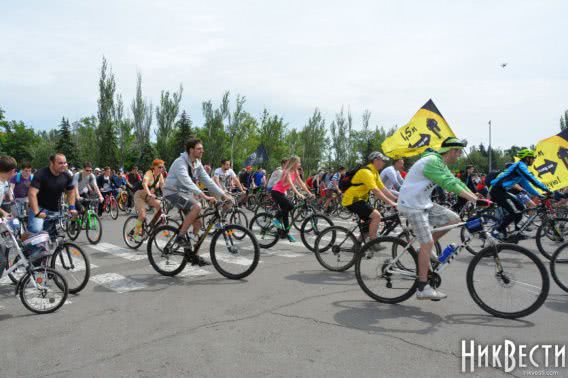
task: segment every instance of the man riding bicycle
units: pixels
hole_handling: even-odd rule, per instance
[[[214,196],[221,197],[227,200],[232,200],[232,197],[216,184],[209,176],[202,165],[201,161],[204,151],[203,144],[200,139],[192,138],[186,143],[186,151],[180,154],[180,157],[175,160],[171,166],[163,189],[164,197],[176,207],[184,212],[185,217],[175,242],[182,248],[191,248],[191,242],[188,238],[187,234],[190,225],[193,225],[193,234],[197,235],[201,227],[201,221],[199,217],[202,208],[199,202],[199,198],[214,203],[216,198],[205,194],[196,184],[197,181],[202,182]],[[201,266],[209,264],[204,260],[195,254],[191,258],[192,265],[197,265]]]
[[[448,137],[442,144],[441,148],[436,152],[432,150],[428,151],[411,167],[399,192],[398,209],[400,216],[406,218],[420,246],[418,257],[418,274],[419,278],[417,294],[417,299],[439,300],[448,297],[444,293],[437,291],[429,285],[427,279],[431,254],[434,242],[443,236],[447,231],[432,233],[431,227],[444,226],[459,223],[460,219],[456,213],[442,206],[432,202],[431,197],[432,192],[437,185],[443,189],[452,192],[469,201],[477,201],[478,197],[471,192],[464,183],[453,175],[446,165],[456,163],[467,143],[465,140],[460,140],[454,137]],[[478,200],[484,205],[488,204],[488,200]]]
[[[80,215],[83,211],[87,200],[88,202],[88,197],[93,194],[96,194],[98,198],[101,203],[103,202],[103,197],[98,187],[96,178],[93,172],[92,164],[88,162],[84,164],[82,171],[76,173],[73,177],[73,185],[75,186],[76,206],[78,212]]]
[[[536,156],[535,152],[529,149],[522,149],[516,155],[520,160],[512,164],[503,172],[491,181],[490,198],[508,212],[494,234],[495,237],[503,239],[507,237],[507,227],[514,221],[516,225],[522,218],[523,206],[515,194],[509,191],[522,188],[535,197],[543,197],[532,187],[534,186],[551,195],[550,189],[533,175],[527,168],[534,163]]]

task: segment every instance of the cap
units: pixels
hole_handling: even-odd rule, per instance
[[[371,152],[368,156],[368,161],[370,161],[370,162],[378,158],[384,161],[389,161],[390,159],[378,151],[373,151],[375,152]]]
[[[467,140],[463,139],[459,139],[455,137],[447,137],[442,143],[441,147],[437,152],[441,154],[445,153],[453,149],[462,149],[466,147],[467,147]]]

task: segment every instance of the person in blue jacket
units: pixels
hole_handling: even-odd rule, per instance
[[[543,197],[535,189],[535,187],[551,195],[550,189],[533,175],[528,169],[534,162],[536,157],[535,152],[529,149],[522,149],[516,155],[520,160],[512,164],[503,172],[491,181],[490,198],[508,212],[497,229],[505,238],[507,235],[506,228],[513,222],[518,223],[522,218],[522,214],[523,206],[515,194],[509,192],[520,186],[531,195],[535,197]]]

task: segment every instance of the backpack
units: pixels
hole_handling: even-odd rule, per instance
[[[346,172],[344,176],[339,180],[338,185],[339,189],[345,194],[346,190],[353,186],[359,186],[363,183],[359,184],[354,184],[353,185],[352,180],[356,173],[361,169],[366,169],[370,171],[370,167],[360,165]]]

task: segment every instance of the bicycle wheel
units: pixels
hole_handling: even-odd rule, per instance
[[[117,202],[115,198],[113,197],[110,198],[109,208],[110,214],[112,219],[115,220],[118,218],[119,211]]]
[[[338,209],[338,215],[340,219],[345,220],[349,220],[353,215],[354,214],[345,207],[341,206]]]
[[[568,243],[564,243],[558,248],[552,256],[550,263],[550,268],[551,274],[554,280],[559,287],[563,290],[568,292]]]
[[[185,267],[187,263],[186,253],[175,241],[178,234],[178,229],[169,225],[164,225],[156,228],[150,237],[147,246],[147,252],[149,261],[153,268],[159,273],[166,276],[174,276],[180,273]]]
[[[468,240],[470,241],[465,245],[468,252],[474,255],[478,253],[481,250],[489,245],[486,236],[486,232],[491,232],[499,225],[499,221],[495,217],[488,215],[483,215],[480,217],[483,225],[483,229],[481,232],[473,233],[473,234],[468,231],[466,227],[461,227],[460,234],[460,238],[463,244]]]
[[[128,247],[132,249],[137,249],[141,246],[145,238],[141,238],[137,241],[135,238],[136,226],[138,217],[135,215],[127,217],[123,226],[123,231],[122,233],[123,239]],[[145,232],[145,228],[143,225],[143,235]]]
[[[468,267],[466,278],[468,290],[473,300],[485,311],[497,317],[513,319],[526,316],[536,311],[545,302],[549,289],[549,278],[545,266],[535,254],[516,244],[498,244],[481,250],[471,261]]]
[[[261,248],[270,248],[276,244],[280,238],[279,231],[273,224],[274,215],[267,213],[259,213],[258,215],[254,216],[250,222],[249,226],[249,230],[252,232]]]
[[[355,264],[355,271],[358,284],[367,295],[379,302],[392,304],[401,302],[409,298],[415,293],[418,284],[417,275],[418,259],[416,251],[405,240],[390,236],[377,238],[365,245],[357,256]]]
[[[355,263],[356,256],[362,247],[360,243],[352,232],[346,228],[341,226],[333,226],[324,229],[316,239],[314,253],[317,260],[323,267],[331,271],[339,272],[347,270]]]
[[[68,294],[68,286],[66,281],[62,274],[53,269],[45,267],[38,267],[28,272],[19,283],[19,293],[22,304],[29,310],[35,313],[42,314],[52,313],[61,307],[66,301]]]
[[[69,219],[65,222],[66,226],[66,232],[70,240],[76,240],[78,237],[80,233],[82,228],[82,224],[81,224],[84,219],[84,216],[83,219],[76,218],[74,219]]]
[[[246,228],[248,224],[248,219],[244,211],[234,208],[236,209],[233,209],[229,218],[229,220],[230,224],[235,225],[239,225],[243,227],[244,228]],[[239,240],[243,239],[246,235],[246,234],[241,232],[237,229],[235,229],[233,235],[233,237]]]
[[[301,239],[305,247],[312,252],[315,251],[316,245],[316,241],[321,232],[327,228],[333,226],[332,220],[326,216],[321,214],[314,214],[305,219],[301,226],[300,230],[301,234]]]
[[[81,291],[87,284],[90,277],[90,262],[88,257],[82,249],[77,244],[65,242],[57,248],[51,257],[50,268],[55,269],[63,275],[68,285],[69,294],[75,294]]]
[[[128,196],[129,195],[125,192],[121,192],[118,197],[117,202],[118,207],[120,211],[125,212],[126,212],[126,207]]]
[[[86,234],[88,241],[92,244],[97,244],[101,240],[103,231],[102,223],[98,215],[93,212],[93,213],[87,215],[88,219],[86,221]]]
[[[259,206],[259,202],[256,195],[249,195],[247,198],[247,199],[244,204],[246,209],[252,212],[254,212],[257,207]]]
[[[299,231],[301,230],[301,226],[304,220],[311,215],[315,213],[315,210],[310,206],[305,207],[301,206],[303,207],[297,207],[295,208],[290,212],[291,224],[295,229]]]
[[[568,241],[568,218],[552,218],[543,223],[538,229],[536,235],[536,243],[539,250],[546,258],[550,260],[552,255],[564,242]]]
[[[10,273],[9,272],[8,276],[12,282],[12,283],[17,284],[26,273],[26,268],[23,266],[19,266],[19,267]],[[11,261],[9,267],[11,267],[17,263],[20,259],[20,257],[17,252],[13,249],[12,248],[9,252],[8,259],[9,263]]]
[[[258,264],[260,256],[260,251],[259,246],[252,232],[243,226],[230,224],[232,225],[226,225],[221,229],[216,231],[212,238],[210,248],[211,261],[216,270],[225,277],[231,279],[241,279],[246,277],[254,271]],[[239,239],[235,238],[234,235],[244,235]]]
[[[408,243],[410,241],[410,237],[408,233],[409,232],[405,230],[398,234],[397,237],[404,240]],[[435,241],[434,244],[434,251],[438,257],[439,256],[440,256],[442,252],[442,249],[440,244],[439,241]]]

